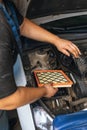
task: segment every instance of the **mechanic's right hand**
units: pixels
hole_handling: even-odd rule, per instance
[[[47,84],[49,85],[44,86],[46,89],[46,93],[44,97],[45,97],[49,98],[55,95],[58,90],[58,88],[53,88],[53,85],[51,84]]]
[[[76,58],[78,58],[81,54],[80,50],[79,49],[75,44],[68,40],[62,39],[57,37],[57,39],[54,44],[60,52],[64,53],[65,55],[70,56],[70,54],[74,56]]]

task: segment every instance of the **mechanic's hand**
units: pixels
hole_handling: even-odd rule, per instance
[[[70,41],[59,38],[59,40],[57,40],[57,42],[55,44],[58,50],[68,56],[70,56],[70,54],[74,56],[76,58],[80,57],[78,56],[82,54],[81,53],[77,46]]]
[[[58,90],[58,88],[53,88],[53,85],[51,84],[47,84],[49,85],[44,86],[46,89],[46,93],[44,97],[45,97],[49,98],[55,95]]]

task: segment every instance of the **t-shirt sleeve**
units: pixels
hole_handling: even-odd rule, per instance
[[[14,8],[16,13],[16,15],[18,19],[19,25],[21,25],[24,19],[24,18],[19,12],[14,3],[13,4]]]
[[[13,74],[13,60],[11,47],[10,43],[11,45],[10,40],[11,42],[10,37],[10,35],[5,26],[0,23],[0,98],[2,98],[8,96],[16,91],[17,88],[15,82]]]

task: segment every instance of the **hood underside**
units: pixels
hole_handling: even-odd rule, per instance
[[[87,10],[87,0],[71,0],[73,1],[69,0],[31,0],[31,1],[28,8],[27,13],[27,17],[31,18],[35,18],[51,15],[60,14],[69,13],[82,11],[82,12]]]

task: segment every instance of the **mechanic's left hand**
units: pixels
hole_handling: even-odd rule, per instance
[[[70,41],[63,39],[59,38],[59,40],[57,40],[57,42],[55,44],[58,50],[68,56],[70,56],[71,53],[74,57],[78,58],[79,56],[80,54],[81,56],[81,53],[78,47]]]

